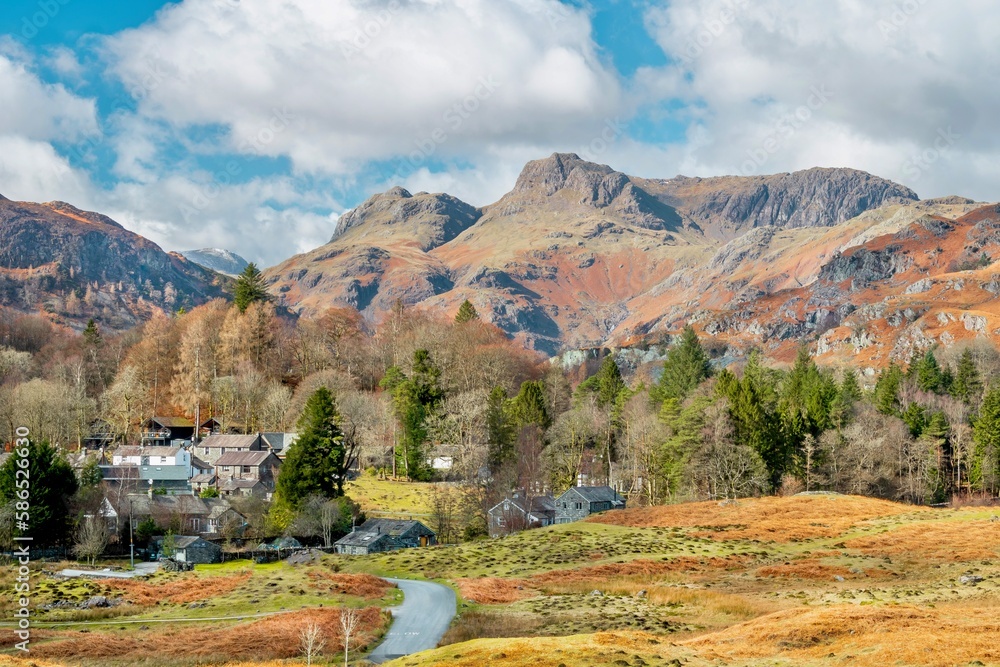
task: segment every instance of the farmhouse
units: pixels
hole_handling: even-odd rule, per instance
[[[593,514],[610,510],[624,509],[626,505],[625,499],[615,490],[607,486],[597,487],[572,487],[556,499],[555,516],[555,522],[560,524],[567,523],[583,519]]]
[[[170,557],[179,562],[195,564],[207,564],[221,562],[222,550],[220,546],[197,536],[174,536],[173,553]],[[163,555],[166,538],[160,536],[153,541],[158,552]]]
[[[532,496],[528,502],[523,491],[518,491],[488,510],[489,532],[491,537],[498,537],[529,528],[549,526],[555,523],[556,513],[555,499],[550,495]],[[530,502],[530,510],[526,507]]]
[[[239,451],[227,450],[215,461],[215,471],[220,484],[230,480],[259,482],[268,491],[273,491],[277,474],[281,461],[270,451]]]
[[[437,541],[435,533],[418,521],[409,521],[382,519],[370,519],[352,532],[335,543],[335,552],[340,554],[359,555],[434,545]]]
[[[250,435],[212,435],[196,445],[195,454],[209,463],[214,465],[225,452],[242,452],[261,451],[266,448],[259,433]]]

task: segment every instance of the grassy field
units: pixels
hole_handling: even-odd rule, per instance
[[[737,504],[702,503],[605,514],[588,522],[551,527],[481,544],[386,555],[345,564],[348,568],[393,571],[411,568],[422,576],[455,581],[466,602],[440,650],[396,661],[392,667],[487,664],[500,666],[621,665],[956,665],[999,664],[1000,611],[1000,525],[991,509],[933,510],[835,494],[741,501]],[[516,641],[498,641],[502,637],[521,637]]]
[[[345,494],[360,505],[367,512],[407,515],[412,514],[428,516],[431,512],[431,498],[435,484],[430,483],[395,481],[364,474],[355,480],[349,481],[345,486]]]
[[[39,600],[82,599],[95,593],[127,599],[128,614],[105,627],[44,631],[34,656],[87,665],[220,665],[208,645],[253,646],[253,654],[226,653],[228,660],[294,658],[294,652],[274,653],[273,645],[291,645],[307,614],[333,613],[332,606],[349,605],[370,610],[370,638],[386,627],[378,609],[392,603],[399,591],[382,588],[371,576],[404,576],[448,582],[461,592],[460,614],[438,650],[393,661],[392,667],[480,666],[513,667],[775,666],[1000,665],[1000,509],[930,509],[838,495],[812,495],[722,503],[700,503],[608,513],[587,521],[520,533],[502,539],[360,557],[330,556],[311,566],[229,564],[182,575],[162,575],[143,585],[65,582],[39,592]],[[187,629],[129,628],[119,623],[177,614],[205,618],[228,612],[303,610],[285,616],[198,627],[208,637],[180,656],[159,657],[168,642],[181,642]],[[81,661],[75,652],[97,645],[141,661],[89,655]],[[117,610],[52,610],[75,622]],[[263,646],[251,638],[272,637]]]
[[[248,561],[197,567],[193,573],[160,573],[146,580],[41,580],[33,598],[35,609],[32,657],[68,660],[67,664],[112,666],[141,665],[156,666],[205,665],[214,661],[288,659],[299,655],[299,632],[309,623],[319,624],[331,650],[340,645],[339,613],[341,607],[355,607],[363,619],[353,644],[360,649],[371,644],[385,632],[389,620],[382,608],[399,603],[401,592],[383,580],[369,575],[340,573],[326,564],[290,565],[283,563],[257,564]],[[110,608],[80,609],[79,603],[101,595],[117,604]]]

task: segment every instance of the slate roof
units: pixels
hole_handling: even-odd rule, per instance
[[[178,447],[152,446],[154,447],[148,447],[140,448],[142,457],[143,456],[174,457],[182,450]]]
[[[124,446],[119,448],[113,453],[116,455],[122,457],[135,457],[140,456],[142,452],[142,448],[137,446]]]
[[[213,473],[208,473],[206,474],[199,474],[192,477],[190,481],[194,484],[212,484],[216,479],[216,475]]]
[[[199,443],[197,447],[210,448],[241,448],[248,449],[256,444],[260,436],[256,434],[250,435],[211,435]]]
[[[423,534],[434,535],[433,531],[428,528],[418,521],[410,520],[374,519],[368,519],[366,522],[356,529],[356,532],[365,532],[388,535],[392,537],[398,537],[408,533],[415,528],[423,529],[418,531]]]
[[[259,466],[274,454],[269,451],[227,451],[220,456],[216,463],[216,467],[229,466]]]
[[[620,494],[610,487],[606,486],[598,486],[596,487],[573,487],[566,492],[575,491],[586,500],[591,503],[610,502],[612,505],[621,504],[625,501]]]
[[[191,462],[192,468],[196,470],[206,470],[210,471],[214,469],[214,466],[195,456],[191,456]]]
[[[260,480],[254,479],[248,480],[228,479],[219,487],[221,491],[233,491],[239,489],[252,489],[259,485],[263,488],[264,484]]]
[[[270,449],[277,453],[284,453],[297,439],[298,433],[269,432],[271,433],[262,433],[261,436]]]
[[[384,541],[394,541],[390,535],[383,533],[382,534],[371,532],[357,530],[343,537],[336,542],[337,545],[353,547],[365,547],[370,548],[374,545]]]

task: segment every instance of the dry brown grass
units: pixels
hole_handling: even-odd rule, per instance
[[[151,582],[135,580],[120,580],[110,579],[104,582],[110,589],[124,591],[124,597],[136,605],[154,605],[162,601],[177,604],[186,604],[226,595],[248,581],[252,575],[250,571],[230,576],[206,578],[189,575],[167,582]]]
[[[994,559],[1000,554],[1000,523],[985,521],[958,521],[924,522],[902,526],[885,533],[858,538],[845,543],[846,547],[858,549],[870,555],[885,556],[911,556],[923,561],[944,562],[959,562]]]
[[[462,644],[456,644],[387,663],[387,667],[417,666],[422,667],[605,667],[622,664],[654,664],[658,665],[681,664],[666,662],[672,658],[683,658],[686,667],[701,667],[708,663],[692,658],[691,650],[674,646],[660,637],[642,632],[602,632],[594,634],[573,636],[513,639],[484,639]]]
[[[687,646],[694,648],[705,658],[728,660],[764,658],[768,659],[813,660],[834,657],[839,664],[849,664],[861,667],[881,667],[892,664],[947,666],[978,661],[990,663],[1000,660],[1000,623],[995,608],[971,608],[967,606],[948,606],[932,609],[903,606],[856,606],[852,605],[782,611],[686,642]]]
[[[456,583],[463,598],[481,604],[508,604],[539,595],[539,591],[531,586],[526,580],[491,578],[484,577],[469,579],[458,579]]]
[[[529,581],[536,585],[545,585],[553,583],[580,582],[591,582],[598,583],[613,577],[654,577],[681,572],[688,573],[725,570],[737,570],[746,566],[752,559],[742,556],[714,557],[707,558],[681,557],[660,561],[640,559],[624,563],[615,563],[564,570],[555,570],[530,577]]]
[[[551,593],[579,587],[602,588],[611,580],[636,579],[642,583],[653,582],[667,574],[680,573],[693,573],[724,570],[737,570],[746,566],[751,559],[741,556],[705,558],[680,557],[664,561],[640,559],[628,562],[549,571],[526,578],[512,579],[485,577],[456,580],[463,598],[482,604],[507,604],[534,597],[543,592]]]
[[[593,522],[632,527],[672,527],[705,528],[696,535],[723,540],[738,539],[780,542],[840,536],[859,523],[876,518],[931,510],[876,499],[852,496],[822,495],[808,496],[770,497],[742,500],[737,503],[704,502],[630,509],[605,513],[587,520]]]
[[[32,646],[32,654],[42,658],[83,660],[118,659],[132,659],[138,661],[150,656],[167,655],[178,658],[197,658],[231,660],[271,660],[293,658],[299,654],[299,633],[309,622],[318,624],[327,640],[328,651],[340,646],[340,609],[325,608],[292,612],[232,626],[198,626],[184,625],[164,630],[131,631],[116,633],[94,633],[74,631],[37,631],[36,640],[47,640]],[[380,634],[388,621],[378,608],[359,610],[361,621],[356,639],[352,639],[352,646],[362,647]]]
[[[319,570],[313,570],[308,573],[312,587],[323,592],[364,598],[369,600],[382,599],[393,585],[384,579],[366,574],[351,574],[335,573]]]
[[[798,561],[763,567],[757,570],[758,576],[824,580],[833,580],[837,575],[846,578],[852,578],[864,575],[857,575],[852,573],[848,567],[827,565],[816,559],[804,559]]]

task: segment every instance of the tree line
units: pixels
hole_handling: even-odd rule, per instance
[[[117,444],[138,442],[141,422],[154,414],[213,417],[231,432],[289,431],[311,432],[279,477],[278,510],[266,509],[263,520],[288,530],[305,506],[341,496],[347,467],[416,480],[446,478],[465,482],[461,513],[452,507],[459,499],[435,498],[441,515],[460,516],[462,525],[484,526],[484,509],[513,489],[558,493],[574,483],[611,484],[639,504],[808,490],[830,490],[922,503],[941,503],[956,495],[995,496],[1000,489],[1000,387],[991,386],[1000,369],[1000,354],[986,341],[920,351],[904,364],[892,363],[875,376],[862,376],[859,368],[820,368],[803,345],[793,363],[781,369],[756,352],[723,369],[689,327],[675,337],[662,362],[635,370],[619,364],[614,355],[569,370],[526,351],[479,317],[472,303],[463,303],[454,319],[444,320],[399,304],[381,321],[372,323],[349,308],[334,308],[312,316],[295,317],[274,307],[254,266],[238,282],[235,303],[216,300],[187,312],[155,316],[138,329],[112,335],[91,322],[80,335],[35,317],[0,313],[0,437],[9,442],[17,426],[27,426],[35,438],[69,451],[81,446],[97,422]],[[444,472],[431,466],[435,458],[453,463]],[[342,506],[340,516],[356,515],[356,508]]]

